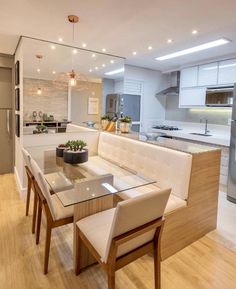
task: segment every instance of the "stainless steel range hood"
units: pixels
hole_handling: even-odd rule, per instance
[[[167,88],[157,93],[156,96],[165,95],[178,95],[179,93],[180,77],[180,71],[174,71],[176,72],[171,72],[170,77],[170,87]]]

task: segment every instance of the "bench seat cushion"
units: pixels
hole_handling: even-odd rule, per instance
[[[99,175],[110,173],[114,174],[114,186],[119,189],[126,188],[128,185],[133,186],[140,184],[140,178],[136,175],[128,174],[127,170],[118,166],[118,165],[112,163],[98,156],[89,157],[89,161],[80,166],[85,169],[91,173],[95,173]],[[143,186],[118,193],[121,198],[125,200],[126,199],[133,198],[137,196],[151,191],[155,191],[158,189],[164,189],[159,187],[155,184],[150,184],[152,185]],[[172,194],[171,193],[165,210],[165,214],[172,212],[175,210],[186,206],[186,201]]]
[[[155,191],[157,190],[157,186],[153,185],[148,185],[148,186],[136,188],[134,189],[125,191],[118,194],[121,198],[125,200],[126,199],[133,198],[139,195],[150,192],[151,191]],[[164,213],[165,215],[174,211],[180,208],[186,207],[187,203],[186,201],[172,194],[170,194],[170,196],[168,200],[166,208]]]

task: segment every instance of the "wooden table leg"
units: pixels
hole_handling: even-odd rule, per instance
[[[113,207],[113,196],[112,194],[103,197],[91,200],[81,203],[74,205],[74,217],[73,246],[74,254],[73,252],[74,262],[75,265],[76,247],[76,240],[75,236],[76,236],[75,232],[76,232],[75,228],[77,222],[81,219],[93,214],[109,209]],[[82,244],[81,243],[80,250],[80,259],[81,269],[86,267],[96,262],[96,261],[91,255],[86,247]]]

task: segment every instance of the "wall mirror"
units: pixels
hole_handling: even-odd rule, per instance
[[[122,88],[117,88],[123,83],[124,67],[124,59],[116,56],[106,54],[44,41],[24,37],[22,38],[23,62],[23,113],[24,125],[28,122],[45,120],[52,121],[71,121],[76,124],[92,121],[97,123],[100,122],[100,117],[105,111],[106,95],[121,92]]]

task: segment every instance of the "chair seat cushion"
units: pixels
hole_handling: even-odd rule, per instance
[[[87,238],[98,253],[101,257],[101,259],[103,259],[105,255],[107,247],[112,224],[115,212],[115,208],[114,208],[101,212],[95,214],[80,220],[76,223],[79,228]]]
[[[59,199],[56,194],[52,195],[51,194],[51,199],[54,210],[54,216],[55,220],[58,220],[73,216],[74,210],[73,211],[73,206],[64,207]]]

